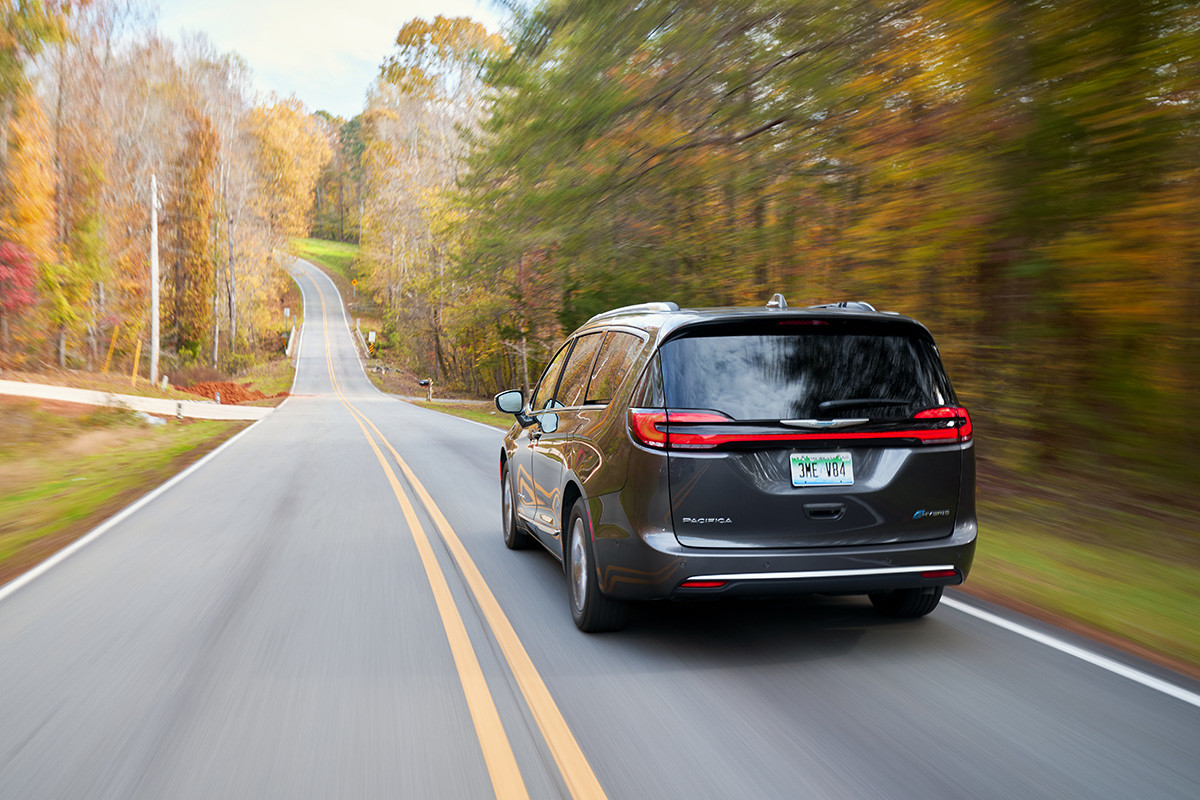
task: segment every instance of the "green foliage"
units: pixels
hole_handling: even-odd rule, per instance
[[[330,140],[332,156],[321,170],[314,195],[313,223],[310,234],[313,238],[346,242],[357,242],[361,235],[361,211],[365,188],[363,166],[365,144],[362,135],[362,120],[361,115],[346,121],[319,111],[318,116],[323,115],[326,133]]]
[[[253,355],[242,353],[229,352],[222,357],[220,365],[222,371],[230,375],[240,375],[255,365],[256,360]]]

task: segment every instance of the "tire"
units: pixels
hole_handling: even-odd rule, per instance
[[[501,494],[503,530],[503,538],[506,547],[511,550],[520,550],[529,548],[532,543],[531,536],[520,529],[517,519],[515,497],[510,471],[506,466],[504,470],[501,485]]]
[[[915,618],[927,615],[936,608],[943,594],[943,586],[922,588],[900,589],[887,592],[870,593],[868,596],[875,609],[886,616],[897,618]]]
[[[567,577],[569,603],[573,619],[578,628],[586,633],[619,630],[627,625],[629,614],[629,603],[606,597],[599,590],[590,523],[590,519],[585,502],[581,497],[573,505],[567,528],[567,540],[564,547],[564,561]]]

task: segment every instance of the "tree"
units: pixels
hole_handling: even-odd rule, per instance
[[[389,310],[384,328],[390,339],[404,341],[406,354],[422,369],[434,370],[436,378],[470,379],[471,364],[459,361],[458,344],[484,339],[477,328],[458,326],[454,340],[447,340],[447,312],[456,301],[453,267],[459,238],[453,229],[457,213],[449,195],[462,169],[470,145],[469,132],[477,128],[486,111],[485,87],[480,76],[485,60],[505,50],[502,40],[471,19],[438,17],[431,22],[415,18],[398,31],[395,52],[384,61],[362,117],[362,167],[365,195],[361,225],[361,261],[376,295]],[[492,319],[480,319],[478,325],[494,329]]]
[[[332,149],[322,135],[315,119],[306,113],[300,101],[293,97],[285,100],[276,99],[268,104],[254,109],[249,116],[249,127],[255,142],[258,167],[260,208],[272,236],[280,241],[304,235],[309,229],[308,217],[313,205],[313,193],[320,170],[330,157]]]
[[[19,245],[6,241],[0,241],[0,352],[7,352],[9,348],[9,336],[8,319],[10,314],[18,312],[35,301],[33,290],[36,280],[36,270],[30,252]]]
[[[67,0],[37,0],[30,2],[3,0],[0,6],[0,64],[0,173],[4,170],[8,147],[7,139],[9,118],[15,99],[29,91],[25,71],[30,61],[40,53],[45,44],[60,41],[67,36],[68,15],[76,4]]]
[[[172,302],[176,349],[197,359],[204,351],[204,344],[212,342],[217,261],[213,235],[216,212],[214,182],[216,162],[217,138],[211,120],[193,108],[188,108],[186,115],[190,125],[177,161],[177,191],[169,212],[176,233],[174,287]]]

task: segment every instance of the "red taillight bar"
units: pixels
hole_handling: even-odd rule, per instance
[[[921,411],[914,415],[914,419],[935,420],[946,419],[947,426],[938,428],[875,432],[796,432],[769,434],[732,433],[694,433],[668,429],[670,423],[723,423],[733,421],[728,417],[719,413],[631,408],[629,412],[629,427],[635,438],[644,445],[655,448],[710,449],[726,444],[739,443],[809,441],[842,441],[896,439],[914,439],[926,443],[966,442],[972,438],[972,425],[966,409],[959,407],[940,407]]]

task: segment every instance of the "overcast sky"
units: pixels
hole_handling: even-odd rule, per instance
[[[236,51],[244,57],[252,70],[257,88],[286,96],[294,94],[313,111],[323,109],[346,119],[362,111],[366,91],[385,56],[393,50],[396,33],[404,23],[416,16],[431,20],[436,16],[468,16],[484,24],[490,30],[499,30],[504,11],[488,0],[161,0],[157,25],[162,35],[179,41],[183,33],[204,32],[221,52]]]

